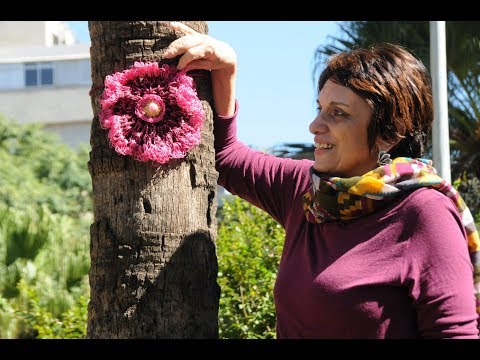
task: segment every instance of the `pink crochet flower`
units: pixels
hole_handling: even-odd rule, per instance
[[[102,127],[108,130],[108,136],[111,144],[119,154],[132,156],[139,161],[152,161],[162,164],[173,158],[180,158],[185,157],[186,153],[200,143],[201,131],[204,120],[204,110],[195,90],[193,79],[184,72],[177,70],[174,66],[164,65],[159,67],[157,62],[135,62],[133,66],[126,70],[105,77],[105,88],[100,100],[101,108],[99,119]]]

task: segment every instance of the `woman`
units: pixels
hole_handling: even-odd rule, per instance
[[[428,73],[422,63],[401,47],[388,44],[339,54],[330,59],[318,82],[318,114],[309,127],[315,146],[314,161],[283,159],[252,150],[237,140],[235,123],[239,108],[235,98],[236,55],[228,44],[198,33],[182,23],[171,23],[170,27],[186,35],[174,41],[165,51],[164,58],[179,56],[178,69],[211,69],[214,102],[216,163],[220,184],[233,193],[266,211],[286,229],[286,236],[274,291],[278,338],[478,338],[476,305],[474,293],[472,260],[476,263],[478,236],[470,213],[454,189],[435,174],[430,161],[421,159],[430,131],[433,118],[432,95]]]

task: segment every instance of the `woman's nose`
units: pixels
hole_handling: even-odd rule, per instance
[[[309,128],[310,133],[315,134],[320,134],[324,133],[328,131],[328,127],[323,119],[324,114],[321,112],[319,112],[313,121],[310,123]]]

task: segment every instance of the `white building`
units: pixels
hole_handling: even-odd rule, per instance
[[[0,21],[0,114],[19,123],[43,123],[47,129],[58,133],[63,141],[72,146],[76,146],[80,143],[89,143],[91,121],[93,116],[89,93],[91,85],[91,77],[89,44],[76,43],[72,32],[65,23],[58,21]]]

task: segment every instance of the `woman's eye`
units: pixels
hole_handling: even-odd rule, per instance
[[[333,118],[339,118],[337,117],[344,118],[348,116],[348,114],[339,109],[332,109],[327,112],[327,114]],[[318,114],[320,114],[322,110],[322,107],[318,105],[316,109]]]

